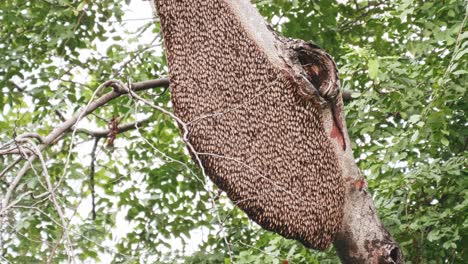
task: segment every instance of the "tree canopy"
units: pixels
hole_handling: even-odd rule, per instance
[[[131,6],[150,4],[138,1],[110,1],[52,0],[30,1],[11,0],[0,2],[0,88],[0,189],[0,262],[24,263],[78,261],[129,263],[281,263],[285,260],[295,263],[338,263],[332,248],[326,252],[309,251],[300,244],[261,229],[253,223],[207,180],[188,154],[176,124],[170,114],[171,102],[166,79],[133,94],[100,84],[112,79],[122,80],[122,85],[137,87],[142,81],[163,78],[168,74],[157,17],[144,20],[139,28],[129,27],[133,20],[124,19]],[[285,36],[311,41],[328,51],[337,62],[343,89],[352,91],[352,100],[345,103],[346,120],[356,159],[366,177],[385,226],[401,245],[408,263],[465,263],[468,259],[468,242],[467,119],[468,33],[466,29],[468,6],[464,0],[316,1],[255,0],[254,3],[273,28]],[[116,97],[87,115],[74,116],[82,120],[43,147],[43,139],[92,102],[114,92]],[[41,158],[28,161],[26,156],[41,151]],[[22,177],[22,168],[29,168]]]

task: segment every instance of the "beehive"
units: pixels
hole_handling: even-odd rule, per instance
[[[222,0],[187,1],[173,0],[157,0],[156,5],[161,22],[171,79],[171,93],[175,114],[188,124],[190,141],[201,159],[207,173],[216,185],[227,193],[228,197],[252,219],[264,228],[301,242],[308,247],[324,249],[329,246],[341,223],[344,192],[340,169],[329,138],[323,129],[320,110],[298,98],[298,85],[284,72],[270,62],[264,52],[244,30],[229,5]]]

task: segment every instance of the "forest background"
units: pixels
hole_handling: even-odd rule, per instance
[[[59,262],[146,263],[231,263],[281,263],[284,259],[294,263],[338,263],[333,250],[319,252],[306,249],[300,244],[258,228],[202,175],[188,155],[174,121],[160,109],[171,110],[170,93],[165,87],[168,73],[158,19],[153,15],[148,1],[41,0],[37,1],[10,0],[0,2],[0,154],[0,189],[2,204],[0,216],[0,262],[13,263]],[[468,34],[466,27],[468,4],[463,0],[314,1],[257,0],[253,2],[273,28],[285,36],[312,41],[328,51],[337,61],[343,90],[352,91],[352,99],[345,102],[346,120],[356,159],[365,175],[384,224],[403,249],[407,263],[465,263],[468,259],[468,243],[467,112]],[[158,78],[162,85],[138,92],[139,98],[122,94],[89,114],[78,116],[81,121],[44,148],[40,141],[92,102],[112,91],[101,85],[111,79],[119,79],[128,85]],[[29,162],[23,157],[39,149],[42,157]],[[13,145],[19,152],[7,152]]]

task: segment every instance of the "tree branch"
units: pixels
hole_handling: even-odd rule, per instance
[[[149,118],[145,118],[145,119],[131,123],[125,125],[119,126],[118,127],[116,132],[119,134],[135,129],[140,126],[143,125],[149,121]],[[109,136],[107,135],[112,131],[108,130],[90,130],[83,128],[78,128],[77,131],[79,133],[83,133],[91,136],[97,138],[101,138]]]
[[[91,154],[90,174],[90,185],[91,193],[92,213],[92,220],[96,220],[96,212],[95,193],[95,172],[96,152],[97,148],[100,138],[101,137],[96,137],[94,142],[93,147]]]
[[[108,80],[99,86],[97,90],[107,87],[113,87],[114,89],[95,100],[91,102],[57,127],[45,137],[42,138],[42,143],[37,146],[37,153],[41,152],[50,145],[56,142],[79,121],[84,117],[114,99],[129,92],[118,83],[122,83],[117,80]],[[2,216],[9,204],[10,199],[21,179],[30,168],[32,163],[37,157],[36,155],[32,155],[27,158],[27,161],[20,170],[11,183],[2,201],[1,208]],[[169,87],[169,78],[162,78],[158,79],[135,83],[130,86],[130,91],[134,92],[141,91],[158,87]],[[14,165],[10,165],[6,167],[10,169],[14,167]],[[3,170],[1,175],[5,174],[8,170]],[[8,152],[2,154],[16,154]],[[17,154],[21,154],[19,148]]]
[[[128,92],[127,90],[116,84],[117,80],[108,80],[100,86],[105,87],[112,87],[115,89],[90,103],[88,107],[82,109],[76,113],[70,118],[66,120],[60,112],[56,111],[60,118],[64,119],[63,123],[57,126],[50,134],[45,137],[43,137],[35,133],[27,133],[19,136],[15,139],[4,145],[8,145],[22,138],[35,138],[39,140],[41,144],[40,147],[45,147],[57,141],[63,134],[71,129],[80,119],[96,110],[98,108],[106,104],[110,101]],[[169,85],[169,78],[160,78],[141,82],[133,83],[130,89],[135,92],[142,91],[158,87],[163,87],[167,88]],[[108,132],[107,130],[97,131],[93,131],[85,129],[78,129],[77,131],[89,134],[96,137],[102,137],[106,136]],[[137,122],[119,127],[119,132],[121,133],[133,129],[136,125],[140,125],[149,120],[146,119]],[[0,155],[15,154],[19,154],[21,153],[13,147],[6,149],[0,150]]]

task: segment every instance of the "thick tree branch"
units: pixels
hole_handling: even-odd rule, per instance
[[[114,90],[104,95],[92,102],[85,108],[76,113],[69,119],[54,129],[48,136],[44,138],[44,142],[43,145],[48,145],[52,143],[61,137],[65,132],[73,127],[80,119],[96,110],[98,108],[106,104],[110,101],[122,95],[127,93],[127,91],[116,84],[119,81],[113,80],[109,80],[104,83],[100,86],[107,87],[113,87]],[[169,80],[166,78],[158,79],[134,83],[131,86],[131,90],[136,92],[154,88],[157,87],[165,87],[169,86]]]

